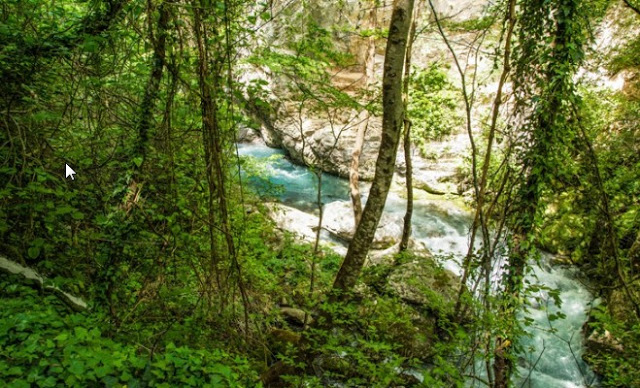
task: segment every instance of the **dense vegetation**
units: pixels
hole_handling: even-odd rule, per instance
[[[348,18],[337,17],[328,28],[321,20],[329,5],[322,1],[162,0],[4,0],[0,5],[0,380],[1,386],[230,386],[482,386],[505,387],[517,380],[519,355],[528,352],[518,342],[531,320],[521,314],[544,284],[531,284],[526,277],[544,249],[555,254],[556,262],[578,267],[600,304],[589,312],[585,358],[605,387],[640,387],[640,19],[640,2],[633,0],[503,0],[492,3],[481,17],[461,22],[439,17],[431,0],[361,1],[358,8],[388,13],[386,20],[371,11],[364,26],[349,25]],[[269,203],[281,188],[251,185],[270,178],[261,161],[238,155],[238,134],[248,128],[270,128],[283,112],[300,128],[303,160],[316,175],[321,190],[321,171],[329,169],[320,148],[303,135],[303,113],[333,123],[343,116],[361,117],[363,137],[371,117],[381,117],[381,146],[371,189],[344,258],[319,243],[322,228],[318,225],[315,244],[304,243],[275,225]],[[429,141],[446,139],[457,127],[465,127],[471,142],[460,183],[473,210],[468,253],[463,259],[461,280],[440,267],[442,261],[413,245],[379,265],[365,265],[391,184],[403,133],[430,160]],[[615,18],[632,36],[603,55],[592,48],[597,28]],[[386,53],[381,82],[366,68],[364,81],[338,86],[335,75],[381,56]],[[447,50],[447,56],[424,64],[416,60],[416,39],[430,32]],[[599,87],[582,76],[596,66],[605,69],[604,78],[623,77],[625,87],[614,90]],[[354,34],[370,46],[364,61],[338,42]],[[486,75],[462,63],[484,52],[494,63]],[[42,274],[44,284],[7,270],[6,259]],[[400,295],[394,285],[399,279],[421,290],[417,299]],[[506,257],[499,287],[492,288],[490,278]],[[480,96],[477,90],[491,79],[497,84],[495,91]],[[343,1],[330,5],[332,16],[349,12]],[[454,43],[456,33],[474,37],[462,49]],[[63,176],[65,162],[78,172],[73,181]],[[87,300],[87,309],[69,302],[68,294]],[[413,277],[398,276],[399,268],[408,269]],[[321,193],[317,209],[322,221]],[[339,139],[327,139],[334,149]]]

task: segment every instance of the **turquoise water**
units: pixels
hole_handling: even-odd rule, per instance
[[[524,350],[519,356],[518,365],[519,377],[514,378],[515,387],[542,388],[578,388],[593,386],[593,374],[582,360],[582,339],[581,328],[586,319],[586,312],[593,297],[577,279],[573,269],[549,266],[548,254],[542,258],[539,265],[534,265],[532,273],[526,278],[533,284],[539,283],[558,291],[563,304],[559,308],[544,290],[539,291],[526,314],[534,323],[525,329],[529,335],[519,339]],[[264,162],[262,168],[263,178],[250,177],[251,185],[258,193],[312,214],[317,208],[317,176],[306,167],[296,165],[286,158],[283,151],[256,144],[240,144],[239,149],[240,155]],[[441,264],[455,273],[460,273],[460,259],[466,254],[468,243],[469,215],[445,201],[419,201],[414,204],[413,225],[413,238],[422,242],[433,252],[450,256]],[[328,174],[322,174],[322,203],[326,204],[335,201],[349,201],[348,181]],[[396,194],[390,193],[384,211],[401,222],[407,202]],[[561,311],[567,318],[551,321],[548,316]],[[483,387],[477,380],[469,380],[468,387]],[[361,188],[366,199],[367,185],[363,184]],[[478,365],[477,371],[480,376],[485,367]],[[499,268],[492,277],[499,280]]]
[[[238,149],[241,156],[253,159],[254,163],[262,161],[265,165],[261,167],[262,177],[250,177],[250,184],[261,196],[273,198],[284,204],[309,212],[315,212],[317,208],[317,194],[318,182],[316,174],[306,167],[294,164],[286,157],[284,151],[257,144],[239,144]],[[414,203],[413,224],[413,236],[427,244],[434,253],[462,255],[466,253],[468,240],[467,235],[469,217],[454,206],[442,207],[442,201],[436,202],[418,202]],[[348,180],[330,174],[322,173],[322,203],[325,204],[336,201],[350,201]],[[403,219],[407,202],[394,193],[390,193],[384,211],[396,218]],[[368,183],[361,183],[362,201],[366,201],[369,188]]]
[[[306,167],[294,164],[287,159],[283,151],[265,146],[252,144],[238,144],[238,151],[241,156],[253,158],[258,162],[269,158],[265,166],[259,166],[265,176],[253,176],[249,178],[252,187],[261,195],[275,198],[280,202],[297,208],[304,211],[311,211],[317,208],[317,201],[318,179],[316,174]],[[339,200],[349,200],[349,186],[347,181],[333,175],[322,173],[322,203],[327,203]]]

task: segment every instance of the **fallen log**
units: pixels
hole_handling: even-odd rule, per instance
[[[87,303],[82,299],[67,293],[55,286],[47,283],[45,278],[40,275],[33,269],[25,267],[2,256],[0,256],[0,271],[8,274],[17,276],[22,278],[25,283],[40,290],[51,292],[74,311],[79,312],[88,309]]]

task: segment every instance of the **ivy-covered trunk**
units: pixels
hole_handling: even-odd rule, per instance
[[[499,313],[507,319],[501,333],[497,338],[494,353],[494,388],[505,388],[509,386],[514,364],[513,344],[517,331],[516,312],[520,305],[527,263],[535,256],[536,226],[540,224],[539,214],[543,209],[542,192],[554,189],[554,181],[568,173],[557,167],[565,163],[575,135],[572,122],[573,112],[572,108],[578,101],[572,80],[583,58],[584,30],[586,23],[581,10],[582,6],[578,0],[557,0],[550,11],[546,2],[538,1],[528,3],[521,8],[520,50],[515,58],[516,77],[515,86],[518,103],[528,109],[533,105],[533,111],[529,115],[522,129],[527,136],[528,148],[525,153],[522,168],[525,175],[516,195],[511,214],[512,247],[503,281],[503,290]],[[540,37],[550,37],[553,41],[551,47],[540,45]],[[542,27],[536,20],[542,16],[551,21]],[[553,18],[547,18],[551,11]],[[528,83],[532,78],[533,84]]]
[[[165,66],[166,56],[166,45],[170,15],[168,2],[162,1],[158,9],[158,19],[154,35],[154,28],[150,25],[149,30],[150,39],[153,43],[154,50],[151,62],[151,72],[145,88],[137,124],[138,136],[136,147],[136,157],[141,159],[135,163],[139,166],[144,160],[149,139],[149,131],[151,128],[153,117],[153,110],[156,103]],[[153,13],[152,3],[150,0],[147,13],[150,19]]]

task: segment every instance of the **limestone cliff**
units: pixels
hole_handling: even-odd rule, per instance
[[[257,79],[267,82],[268,101],[272,110],[266,110],[252,103],[251,97],[247,99],[247,113],[259,124],[255,129],[267,145],[284,149],[294,162],[318,167],[325,171],[347,178],[361,109],[322,110],[309,108],[309,104],[291,97],[290,90],[285,86],[293,83],[288,75],[263,67],[248,67],[240,79],[247,83]],[[332,86],[357,100],[363,101],[361,86],[364,75],[367,31],[371,29],[366,20],[367,2],[350,0],[342,2],[319,0],[310,2],[306,9],[297,2],[278,0],[272,2],[270,14],[277,16],[263,27],[255,44],[286,52],[288,45],[298,37],[291,34],[286,23],[298,20],[291,15],[302,15],[313,20],[320,28],[330,29],[336,50],[351,54],[351,65],[328,70]],[[480,138],[497,86],[497,74],[494,54],[489,45],[499,40],[499,30],[482,35],[477,26],[487,17],[489,1],[483,0],[435,0],[433,4],[467,77],[467,90],[474,93],[474,109],[471,122],[472,131]],[[414,186],[433,194],[462,193],[470,190],[470,179],[465,160],[469,155],[469,139],[464,122],[450,133],[437,141],[426,141],[422,153],[414,148]],[[413,47],[413,63],[416,70],[427,67],[435,61],[442,64],[452,85],[460,90],[460,76],[450,53],[438,32],[428,2],[418,7],[419,33]],[[372,179],[380,139],[381,115],[375,115],[370,118],[360,162],[360,177],[365,180]],[[583,78],[592,83],[619,90],[624,83],[623,74],[612,77],[604,72],[595,58],[583,73]],[[603,46],[612,47],[615,37],[611,36],[614,12],[600,25],[595,45],[599,51]],[[378,90],[381,80],[384,48],[386,43],[383,37],[376,40],[375,74],[371,89]],[[377,29],[384,29],[390,18],[391,0],[384,0],[377,11]],[[404,154],[401,146],[398,153],[397,169],[400,180],[404,171]],[[240,140],[249,141],[256,135],[244,128]],[[463,122],[464,108],[462,97],[458,96],[458,111]],[[483,43],[482,49],[476,50],[481,39]]]

